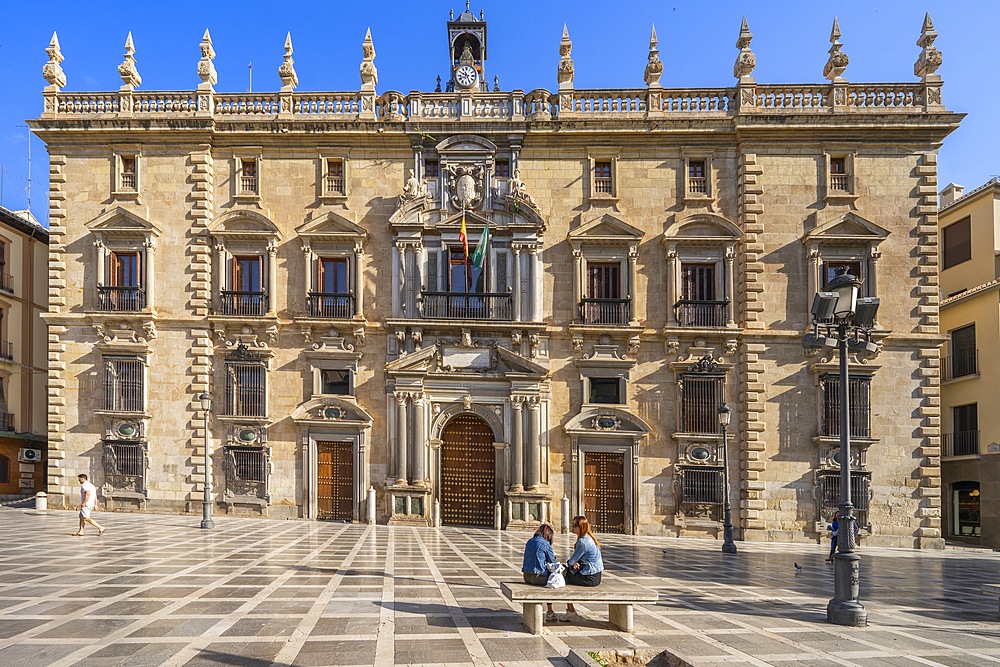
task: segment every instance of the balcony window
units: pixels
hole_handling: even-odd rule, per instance
[[[972,456],[980,454],[979,443],[978,412],[978,405],[975,403],[952,407],[952,432],[945,434],[945,456]]]
[[[598,160],[594,162],[593,175],[593,190],[595,195],[609,197],[614,196],[613,168],[611,160]]]
[[[140,270],[141,260],[140,253],[136,251],[124,252],[110,251],[108,258],[109,269],[108,278],[109,285],[98,287],[99,307],[101,311],[130,312],[139,312],[145,307],[144,298],[144,291],[141,285],[141,275]]]
[[[729,300],[717,299],[717,263],[681,263],[680,294],[681,298],[675,305],[676,318],[680,326],[703,327],[725,327],[729,318]]]
[[[104,377],[104,392],[102,409],[107,411],[122,412],[144,412],[144,373],[145,365],[139,357],[104,357],[105,372]]]
[[[119,190],[124,191],[136,191],[138,186],[137,171],[137,158],[134,156],[121,156],[121,170],[120,175]]]
[[[862,265],[861,261],[843,260],[822,261],[822,271],[821,282],[822,290],[827,290],[830,284],[835,278],[844,273],[848,273],[863,280]],[[863,290],[861,296],[866,295]]]
[[[846,158],[842,157],[831,157],[829,161],[830,167],[830,186],[831,190],[845,192],[849,191],[849,186],[846,162]]]
[[[222,314],[226,315],[249,316],[263,316],[267,310],[267,294],[262,288],[262,270],[263,258],[259,256],[235,256],[233,259],[232,290],[222,290]]]
[[[354,314],[354,295],[350,287],[350,261],[347,257],[320,258],[316,262],[315,284],[318,290],[308,295],[310,316],[325,318],[351,318]]]
[[[581,304],[581,321],[585,324],[600,324],[627,325],[631,318],[631,299],[622,297],[622,267],[620,262],[588,262],[586,270],[587,288]]]
[[[508,253],[496,251],[495,286],[490,284],[491,252],[486,253],[482,268],[474,267],[470,253],[479,239],[469,238],[470,256],[467,260],[463,246],[452,246],[443,250],[446,263],[445,281],[445,291],[439,291],[439,258],[442,252],[428,251],[428,257],[425,288],[421,293],[421,316],[430,319],[487,319],[509,321],[513,319],[513,298],[508,290],[507,269]]]
[[[227,380],[226,387],[226,415],[233,416],[260,417],[266,416],[266,369],[262,362],[256,361],[226,361]]]
[[[257,158],[238,158],[237,181],[237,195],[259,195],[259,162]]]
[[[870,391],[871,377],[850,376],[848,388],[849,392],[849,408],[850,438],[871,438],[870,420],[871,414]],[[840,437],[840,379],[838,374],[823,374],[821,381],[823,392],[823,427],[822,432],[823,436]]]
[[[943,269],[947,269],[972,259],[971,228],[971,218],[967,217],[944,228],[942,233],[943,237]]]
[[[344,160],[339,158],[329,158],[326,160],[325,181],[325,185],[324,194],[332,196],[343,196],[346,194],[345,183],[345,175]]]
[[[588,402],[594,404],[623,404],[622,387],[623,382],[621,378],[615,377],[589,377],[589,398]]]
[[[973,324],[952,331],[950,344],[951,356],[945,359],[944,368],[944,379],[953,379],[978,373],[975,324]]]
[[[13,284],[13,276],[6,271],[7,265],[8,244],[4,241],[0,241],[0,290],[12,294],[14,293]]]
[[[841,491],[841,480],[839,471],[823,471],[818,479],[821,502],[821,515],[826,520],[831,519],[837,515],[838,507],[842,500]],[[851,471],[851,502],[854,507],[853,514],[860,528],[868,525],[868,514],[870,493],[871,477],[870,472]]]
[[[706,376],[695,374],[684,374],[681,380],[681,432],[699,434],[714,434],[721,433],[719,422],[718,409],[723,401],[724,378],[716,376]]]
[[[708,190],[706,164],[704,160],[688,160],[688,193],[696,195],[708,195]]]

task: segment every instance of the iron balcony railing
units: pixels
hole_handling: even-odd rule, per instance
[[[260,291],[239,291],[221,290],[220,295],[221,303],[220,314],[238,316],[262,316],[268,311],[268,296],[266,292]]]
[[[727,325],[729,318],[729,300],[701,300],[681,299],[674,306],[676,320],[680,326],[689,327],[723,327]]]
[[[979,443],[980,437],[980,430],[970,430],[966,431],[959,431],[943,434],[944,456],[978,456],[980,453]]]
[[[468,293],[428,292],[421,292],[421,316],[426,319],[459,319],[513,321],[513,302],[511,294],[493,293]]]
[[[631,299],[585,298],[580,301],[580,316],[582,324],[596,324],[627,325],[631,319]]]
[[[0,291],[6,292],[12,294],[14,293],[13,281],[14,279],[13,275],[8,273],[0,273]]]
[[[948,380],[966,376],[973,375],[978,373],[978,350],[965,350],[944,358],[943,369],[943,379]]]
[[[355,299],[353,293],[332,293],[310,292],[307,298],[309,316],[317,318],[349,318],[354,315]]]
[[[143,288],[136,286],[98,286],[98,294],[99,310],[103,311],[126,312],[141,312],[145,306],[145,296]]]
[[[0,341],[0,358],[9,360],[13,360],[14,356],[14,349],[13,342],[9,341]]]
[[[0,432],[15,432],[15,421],[13,413],[0,413]]]
[[[715,468],[705,468],[701,469],[691,468],[686,468],[683,473],[683,494],[682,503],[689,504],[722,504],[724,500],[723,470]]]

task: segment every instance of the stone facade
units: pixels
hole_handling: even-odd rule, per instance
[[[654,30],[642,89],[577,90],[568,29],[559,44],[558,92],[490,89],[485,68],[486,22],[467,11],[448,23],[453,78],[444,92],[378,93],[373,38],[365,35],[358,92],[297,93],[291,38],[286,39],[279,93],[215,93],[214,48],[205,32],[197,90],[186,93],[141,92],[130,38],[118,93],[66,93],[57,39],[52,40],[42,115],[31,123],[52,154],[50,290],[50,491],[67,495],[78,470],[93,473],[109,506],[195,512],[201,503],[204,447],[211,447],[217,508],[234,513],[433,525],[440,521],[521,528],[587,511],[603,531],[721,537],[722,447],[728,446],[738,537],[749,540],[817,540],[825,534],[837,437],[829,418],[836,359],[803,350],[812,295],[837,266],[860,272],[868,296],[881,296],[877,354],[850,359],[860,433],[853,448],[868,541],[884,545],[940,546],[936,208],[936,148],[962,118],[942,107],[932,23],[925,21],[916,83],[854,84],[842,77],[848,62],[835,24],[825,84],[757,84],[749,26],[741,25],[733,88],[666,89]],[[723,402],[735,415],[724,439],[716,415]],[[208,435],[203,427],[202,391],[214,398]],[[475,252],[488,228],[481,267]]]

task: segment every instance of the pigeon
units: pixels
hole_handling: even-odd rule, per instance
[[[803,570],[804,568],[796,562],[797,563],[793,563],[796,570]]]

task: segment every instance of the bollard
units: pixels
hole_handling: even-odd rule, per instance
[[[47,494],[44,492],[38,492],[35,496],[35,510],[40,511],[47,511]]]
[[[570,533],[570,517],[569,500],[565,493],[561,500],[561,533]]]
[[[367,495],[367,502],[366,506],[367,510],[367,520],[368,524],[373,525],[376,523],[376,493],[374,487],[370,485]]]
[[[441,505],[439,499],[435,499],[434,503],[433,512],[433,527],[441,527]]]
[[[502,508],[498,500],[495,506],[494,511],[494,530],[501,530],[502,520]]]

